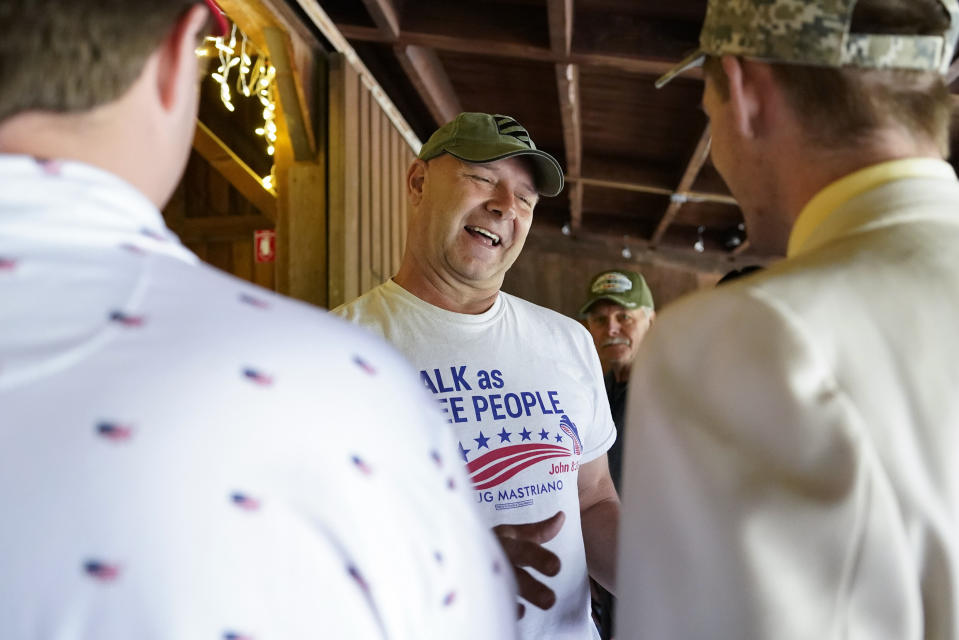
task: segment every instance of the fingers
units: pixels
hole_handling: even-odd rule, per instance
[[[494,528],[494,533],[501,538],[512,538],[530,541],[539,544],[543,544],[551,540],[559,533],[565,521],[565,512],[559,511],[548,519],[532,523],[517,525],[500,525]]]
[[[518,567],[514,567],[514,571],[517,583],[519,596],[531,604],[541,609],[548,609],[554,605],[556,601],[556,595],[551,589],[531,576],[528,572]],[[522,612],[525,613],[525,606]]]
[[[548,609],[556,603],[556,595],[552,590],[529,573],[522,567],[529,567],[544,575],[552,577],[559,573],[561,566],[560,558],[556,554],[542,546],[554,538],[562,528],[565,521],[565,514],[561,511],[543,521],[519,525],[499,525],[493,530],[513,568],[520,597],[538,608]],[[525,613],[525,605],[519,604],[518,618],[522,618]]]
[[[499,541],[510,563],[515,567],[530,567],[548,576],[554,576],[558,574],[561,566],[560,558],[553,552],[535,543],[517,539],[500,537]]]

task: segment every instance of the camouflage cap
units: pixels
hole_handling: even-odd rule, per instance
[[[655,82],[658,89],[684,71],[701,64],[707,55],[717,56],[728,55],[748,57],[768,61],[837,68],[845,66],[872,69],[904,69],[947,72],[959,33],[959,0],[939,0],[951,17],[949,31],[940,35],[851,34],[850,27],[856,0],[709,0],[698,49]]]
[[[446,152],[466,162],[484,163],[521,155],[528,156],[534,165],[534,178],[538,192],[545,196],[555,196],[561,192],[564,184],[563,172],[558,161],[549,154],[537,149],[527,130],[510,116],[464,112],[435,132],[422,147],[418,156],[421,160],[429,160]]]
[[[579,311],[580,316],[585,317],[591,307],[596,303],[602,300],[608,300],[629,309],[646,308],[654,311],[654,304],[652,294],[643,276],[637,272],[624,270],[607,270],[595,275],[591,280],[588,288],[586,301]]]

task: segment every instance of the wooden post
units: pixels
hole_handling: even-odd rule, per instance
[[[359,205],[361,184],[360,177],[360,147],[359,94],[361,90],[359,76],[347,63],[342,54],[333,54],[330,58],[329,86],[330,90],[329,128],[330,134],[329,165],[329,236],[328,303],[331,308],[357,297],[360,292],[360,214]]]

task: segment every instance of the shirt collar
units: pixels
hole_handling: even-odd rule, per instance
[[[24,155],[0,154],[0,178],[8,187],[0,192],[0,209],[6,214],[0,218],[0,236],[19,233],[22,237],[41,237],[44,241],[69,243],[131,245],[157,253],[162,253],[190,262],[196,262],[196,258],[166,226],[159,210],[143,193],[119,177],[99,168],[80,162],[65,160],[46,160]]]
[[[858,195],[892,181],[907,178],[929,178],[956,181],[956,175],[951,165],[941,159],[927,158],[908,158],[880,163],[854,172],[830,184],[814,196],[805,206],[798,217],[789,238],[787,256],[792,257],[803,251],[814,232],[825,220],[832,213]]]

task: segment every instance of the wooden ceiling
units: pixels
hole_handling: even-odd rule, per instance
[[[661,90],[653,88],[653,80],[696,46],[707,0],[319,0],[319,4],[346,38],[421,140],[462,110],[509,114],[528,127],[537,145],[561,160],[567,175],[567,187],[559,197],[540,202],[534,232],[549,237],[580,238],[590,244],[622,245],[647,256],[669,255],[704,271],[746,263],[763,263],[774,257],[752,255],[742,226],[742,214],[708,157],[710,139],[707,120],[700,107],[702,84],[700,71],[691,71]]]

